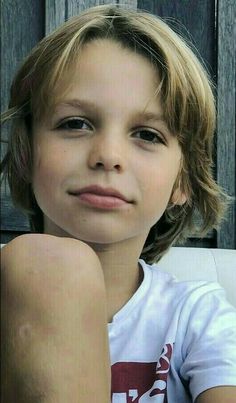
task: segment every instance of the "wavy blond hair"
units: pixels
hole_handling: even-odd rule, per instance
[[[189,45],[160,18],[140,10],[128,10],[118,6],[105,5],[91,8],[72,18],[40,42],[32,51],[18,72],[12,84],[9,108],[3,115],[3,121],[11,121],[12,125],[7,152],[2,164],[4,174],[7,178],[14,203],[29,215],[32,231],[43,232],[43,214],[36,202],[30,183],[32,164],[32,120],[41,118],[55,103],[57,97],[62,96],[62,89],[60,85],[60,79],[78,60],[80,52],[84,44],[96,39],[105,38],[115,40],[123,46],[147,58],[158,71],[160,78],[160,85],[154,89],[154,97],[158,94],[161,96],[165,120],[171,132],[176,136],[181,147],[183,156],[181,167],[172,194],[178,186],[187,196],[187,202],[182,206],[169,203],[166,210],[159,221],[151,228],[140,256],[148,263],[158,261],[175,242],[182,243],[190,236],[205,236],[209,230],[218,229],[230,199],[213,179],[213,139],[216,118],[214,97],[209,76]]]

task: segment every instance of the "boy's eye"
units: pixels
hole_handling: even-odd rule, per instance
[[[86,120],[79,118],[69,118],[69,119],[62,121],[57,127],[58,129],[71,130],[84,130],[91,129],[91,125],[90,124],[86,122]]]
[[[81,118],[76,118],[71,117],[60,122],[58,126],[57,125],[57,129],[64,130],[90,130],[93,128],[92,127],[85,119]],[[150,130],[144,129],[139,129],[141,130],[134,132],[135,136],[142,140],[147,143],[158,144],[165,144],[165,143],[161,136],[156,132]]]
[[[143,140],[148,143],[148,142],[156,144],[160,143],[165,144],[165,143],[161,136],[156,132],[149,130],[142,129],[136,132],[135,131],[135,135],[139,134],[139,137],[142,141]]]

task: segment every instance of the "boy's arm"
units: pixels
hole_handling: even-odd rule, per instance
[[[232,386],[225,386],[220,387],[217,387],[207,390],[199,395],[196,400],[196,403],[235,403],[236,401],[236,387]]]
[[[77,240],[35,234],[20,237],[2,249],[2,305],[2,384],[3,388],[2,403],[13,401],[28,403],[34,402],[53,403],[86,403],[90,401],[98,403],[108,403],[110,399],[110,369],[107,324],[106,296],[102,270],[98,258],[89,246]]]

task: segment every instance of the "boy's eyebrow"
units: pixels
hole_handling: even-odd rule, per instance
[[[75,108],[81,108],[86,109],[92,112],[96,112],[99,108],[94,102],[86,100],[72,99],[71,100],[67,100],[60,103],[56,105],[56,109],[57,108],[61,106],[71,106]],[[138,111],[138,112],[134,114],[143,119],[146,121],[153,121],[166,123],[164,119],[163,114],[160,114],[149,111]]]

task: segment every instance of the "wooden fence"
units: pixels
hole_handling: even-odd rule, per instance
[[[120,1],[116,0],[87,0],[82,1],[78,0],[2,0],[1,5],[1,58],[2,62],[1,87],[1,106],[2,112],[7,106],[11,79],[22,60],[42,37],[53,30],[71,16],[79,13],[86,8],[100,4],[121,4],[127,7],[138,8],[166,18],[171,26],[193,42],[197,52],[203,60],[217,86],[217,103],[218,115],[214,157],[215,161],[215,176],[218,182],[230,196],[235,196],[236,190],[236,166],[235,107],[235,30],[236,4],[235,0],[127,0]],[[185,246],[221,248],[236,248],[236,207],[235,202],[230,209],[220,230],[211,232],[203,239],[190,239]],[[2,186],[1,191],[1,242],[4,243],[22,233],[29,231],[27,219],[18,211],[14,208],[10,200],[9,191]],[[7,139],[8,129],[6,125],[2,130],[2,139]],[[1,148],[1,156],[5,151],[4,143]]]

